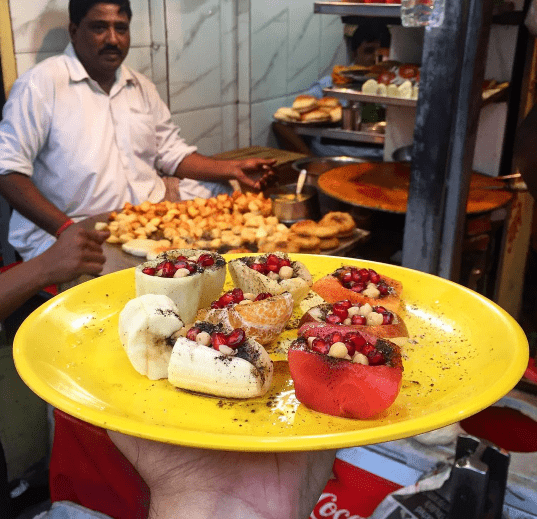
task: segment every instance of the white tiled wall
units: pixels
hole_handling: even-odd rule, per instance
[[[162,97],[170,107],[173,119],[181,126],[183,135],[189,143],[196,144],[202,153],[211,154],[251,145],[276,145],[270,127],[274,110],[291,100],[296,93],[306,90],[319,77],[329,74],[334,64],[346,62],[341,19],[337,16],[313,15],[313,0],[151,0],[131,0],[133,15],[131,27],[131,50],[125,63],[150,77],[156,84]],[[17,67],[20,74],[49,56],[62,52],[68,42],[68,0],[34,0],[30,2],[9,0],[12,20]]]

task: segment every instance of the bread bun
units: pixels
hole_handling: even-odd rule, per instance
[[[301,114],[301,122],[317,122],[330,121],[330,114],[323,110],[315,109]]]
[[[300,122],[300,115],[297,111],[292,108],[286,107],[281,107],[274,113],[273,117],[278,120],[289,122]]]
[[[317,99],[314,95],[303,94],[297,96],[294,101],[292,107],[293,109],[302,114],[302,113],[310,111],[317,107]]]
[[[331,109],[330,109],[329,113],[331,122],[337,122],[341,121],[342,117],[342,107],[338,106]]]
[[[338,99],[334,97],[327,96],[320,99],[318,99],[317,104],[319,108],[332,108],[336,107],[341,106],[339,99]]]

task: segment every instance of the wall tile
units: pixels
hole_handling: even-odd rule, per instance
[[[189,111],[202,107],[220,106],[221,90],[221,56],[220,31],[221,9],[220,2],[216,0],[197,1],[193,0],[167,0],[166,5],[166,11],[168,31],[170,91],[170,106],[173,113]]]
[[[273,119],[273,115],[280,106],[287,106],[291,103],[289,96],[283,96],[281,97],[257,103],[252,103],[251,108],[251,131],[252,135],[251,140],[252,145],[273,147],[278,148],[276,139],[272,131],[271,126]]]
[[[222,152],[222,137],[223,133],[222,114],[222,109],[219,107],[211,108],[180,113],[173,114],[172,119],[181,129],[181,136],[185,139],[188,144],[198,146],[198,151],[203,154],[210,155]]]
[[[237,0],[237,83],[238,81],[237,89],[238,101],[245,103],[250,103],[250,77],[251,71],[250,60],[250,0]]]
[[[238,148],[249,147],[251,144],[250,117],[250,103],[238,103]]]
[[[157,88],[162,99],[169,105],[168,84],[168,64],[166,42],[166,26],[164,0],[149,0],[151,27],[151,60],[152,72],[151,77]]]
[[[18,0],[10,0],[10,8],[16,53],[29,52],[45,52],[58,53],[63,51],[69,40],[67,28],[69,23],[68,10],[68,0],[33,0],[29,2]],[[149,25],[149,0],[130,0],[133,12],[133,19],[131,25],[131,40],[134,45],[150,45],[151,41]]]
[[[318,15],[321,19],[320,55],[318,77],[323,77],[331,73],[334,65],[339,64],[347,64],[347,53],[343,37],[343,24],[340,17],[328,15]]]
[[[222,136],[221,151],[227,151],[237,149],[239,145],[238,132],[238,104],[234,103],[222,106]]]
[[[151,47],[131,47],[128,55],[124,62],[124,64],[132,68],[148,77],[150,80],[152,75],[151,58]]]
[[[221,8],[222,12],[221,19],[221,97],[220,101],[222,104],[233,103],[237,100],[238,93],[237,90],[238,86],[237,82],[238,62],[238,32],[236,4],[236,0],[221,0]]]
[[[250,86],[252,102],[284,96],[287,92],[287,62],[289,25],[289,11],[288,2],[283,0],[277,0],[269,2],[262,0],[251,0],[251,75]]]
[[[289,36],[287,88],[288,93],[300,92],[308,89],[311,84],[318,78],[320,63],[320,37],[321,15],[314,14],[311,0],[296,0],[289,3]]]

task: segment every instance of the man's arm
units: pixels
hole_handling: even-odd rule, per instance
[[[513,162],[515,166],[519,171],[531,194],[537,201],[537,105],[535,105],[517,129],[514,151]]]
[[[265,159],[255,158],[243,160],[216,160],[197,153],[192,153],[182,160],[176,170],[174,176],[181,178],[192,178],[197,180],[222,182],[234,179],[247,186],[254,189],[263,189],[268,182],[273,178],[275,174],[272,168],[276,161],[272,159]]]
[[[0,175],[0,193],[15,210],[52,235],[70,218],[66,215],[44,197],[28,176],[20,173],[13,172],[5,175]]]
[[[101,271],[105,261],[101,245],[110,233],[106,231],[88,231],[78,226],[71,226],[63,232],[57,242],[40,255],[8,270],[0,275],[0,321],[2,321],[40,290],[50,285],[69,281],[83,274],[98,275]]]

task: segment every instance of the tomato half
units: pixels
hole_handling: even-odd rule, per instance
[[[394,367],[386,365],[378,366],[369,366],[353,363],[347,360],[334,358],[306,349],[290,347],[288,354],[289,369],[294,382],[296,398],[307,407],[319,412],[335,416],[358,419],[367,419],[376,415],[387,409],[395,400],[400,390],[402,379],[402,367]]]
[[[363,365],[340,358],[335,358],[313,350],[308,346],[307,339],[300,337],[293,342],[288,352],[288,362],[295,389],[296,398],[307,407],[329,415],[359,419],[366,419],[374,416],[390,407],[397,397],[401,388],[403,369],[400,348],[392,342],[360,331],[363,338],[381,352],[385,360],[385,365]],[[305,335],[326,338],[334,332],[349,327],[327,326],[309,327]]]

